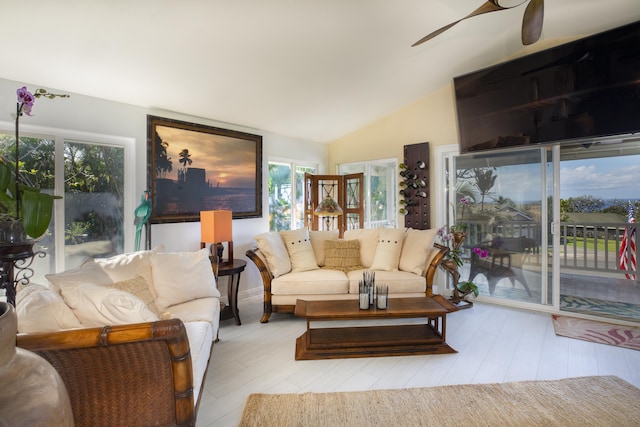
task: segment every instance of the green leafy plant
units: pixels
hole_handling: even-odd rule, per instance
[[[19,125],[20,117],[24,114],[31,116],[32,109],[36,98],[44,97],[51,99],[58,97],[66,98],[70,95],[53,94],[43,89],[37,89],[33,95],[26,87],[22,87],[17,90],[17,102],[15,126],[15,158],[14,171],[12,176],[12,169],[3,158],[0,162],[0,220],[15,230],[21,225],[27,235],[36,239],[46,232],[52,217],[53,200],[61,197],[43,193],[37,188],[23,184],[20,179],[19,144]]]
[[[479,289],[477,285],[473,282],[469,281],[458,282],[457,286],[462,298],[467,295],[471,293],[473,293],[476,298],[479,294]]]

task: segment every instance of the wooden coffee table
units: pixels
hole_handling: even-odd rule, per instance
[[[446,344],[446,315],[459,309],[440,294],[432,297],[402,298],[389,298],[387,309],[383,310],[372,307],[367,310],[360,310],[358,300],[309,301],[298,299],[295,308],[295,316],[307,318],[307,331],[296,340],[295,360],[308,360],[386,356],[456,353],[454,349]],[[399,319],[424,318],[426,323],[412,324],[374,325],[316,328],[311,328],[309,323],[321,321],[356,320]]]

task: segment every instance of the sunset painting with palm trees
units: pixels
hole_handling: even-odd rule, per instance
[[[200,211],[221,209],[234,211],[234,218],[261,216],[261,178],[260,173],[262,136],[255,135],[181,122],[149,116],[149,151],[150,161],[149,170],[153,209],[152,222],[172,222],[198,220]]]

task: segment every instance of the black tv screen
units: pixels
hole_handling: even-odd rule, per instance
[[[572,42],[455,78],[454,83],[461,153],[526,145],[542,144],[638,133],[640,129],[640,21],[632,24]]]

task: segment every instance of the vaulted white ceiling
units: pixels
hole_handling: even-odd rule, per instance
[[[449,83],[452,78],[508,58],[640,20],[640,0],[546,0],[542,40],[526,49],[520,42],[520,28],[526,3],[513,9],[487,14],[464,21],[424,45],[409,47],[418,39],[440,27],[458,19],[480,6],[483,0],[52,0],[0,1],[0,77],[45,87],[232,123],[312,141],[329,142],[417,100]]]

